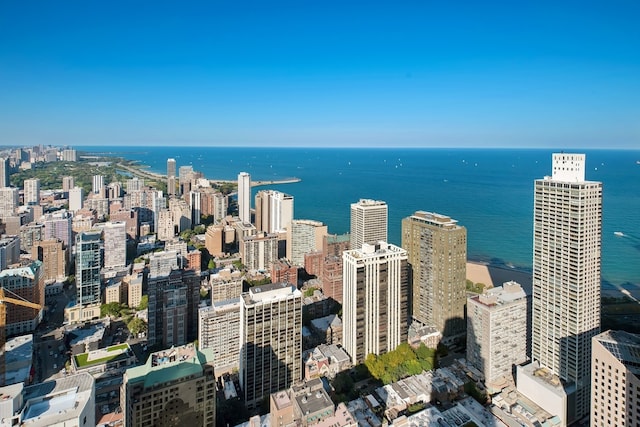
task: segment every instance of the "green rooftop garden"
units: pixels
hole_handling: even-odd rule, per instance
[[[128,348],[128,344],[125,343],[109,347],[106,349],[106,353],[113,353],[112,355],[108,355],[102,358],[88,361],[89,353],[84,353],[74,356],[75,358],[76,365],[79,368],[88,367],[86,366],[96,365],[108,362],[115,360],[119,358],[124,358],[128,357],[128,352],[126,351]]]

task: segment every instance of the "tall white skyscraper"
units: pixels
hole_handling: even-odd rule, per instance
[[[69,211],[74,213],[81,209],[82,209],[84,200],[84,191],[82,187],[75,187],[69,191]]]
[[[386,202],[367,199],[361,199],[359,202],[351,204],[351,222],[350,226],[351,236],[351,249],[360,249],[364,243],[368,243],[372,244],[381,241],[387,242],[388,208]]]
[[[263,231],[269,233],[280,233],[288,230],[293,219],[294,204],[294,200],[293,196],[274,190],[262,190],[257,193],[255,197],[255,223],[257,231]]]
[[[37,177],[32,179],[28,179],[24,180],[24,205],[39,205],[40,199],[40,181]]]
[[[10,185],[10,166],[9,159],[7,158],[0,158],[0,187],[9,187]]]
[[[237,195],[239,215],[240,220],[245,223],[251,223],[250,205],[251,203],[251,179],[250,174],[245,172],[241,172],[238,176],[238,190]]]
[[[590,370],[592,338],[600,333],[601,237],[602,197],[602,183],[585,180],[585,154],[553,154],[553,175],[535,181],[533,246],[532,359],[562,380],[567,387],[575,386],[575,400],[570,398],[566,417],[568,424],[589,414],[590,407]]]
[[[94,175],[92,181],[92,193],[95,194],[99,194],[102,192],[104,185],[104,176],[100,175]]]
[[[378,242],[373,245],[365,244],[360,248],[343,252],[343,345],[354,364],[363,362],[368,354],[372,353],[378,355],[391,351],[407,339],[408,311],[409,273],[407,252],[401,248],[385,242]]]

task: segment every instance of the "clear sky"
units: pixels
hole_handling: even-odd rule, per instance
[[[580,148],[603,147],[640,148],[640,1],[404,1],[207,1],[31,1],[7,0],[0,2],[0,145],[34,144],[105,145],[388,146],[475,146]]]

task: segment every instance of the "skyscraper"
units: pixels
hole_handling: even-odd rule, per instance
[[[176,195],[176,160],[170,157],[167,161],[167,193],[170,195]]]
[[[388,208],[386,202],[367,199],[361,199],[359,202],[351,204],[351,224],[350,222],[351,240],[350,249],[360,249],[364,243],[372,244],[381,241],[387,242]]]
[[[402,247],[408,251],[409,262],[413,271],[412,318],[424,325],[434,326],[445,338],[463,334],[465,330],[464,309],[466,302],[466,270],[467,252],[466,229],[449,217],[435,213],[418,211],[411,216],[402,220]]]
[[[286,247],[287,253],[287,257],[295,266],[304,266],[304,255],[314,251],[321,251],[323,246],[323,239],[327,234],[327,226],[321,222],[312,220],[299,220],[292,220],[287,231],[287,243]]]
[[[640,335],[630,333],[622,331],[606,331],[593,338],[592,361],[592,372],[590,425],[594,427],[620,426],[635,427],[640,426],[640,410],[637,391],[640,387]]]
[[[24,180],[24,205],[39,205],[40,201],[40,181],[37,177],[32,179],[28,179]]]
[[[269,233],[279,233],[290,229],[290,224],[293,219],[294,205],[294,200],[293,196],[274,190],[262,190],[257,193],[255,197],[255,223],[257,231],[263,231]]]
[[[373,245],[365,244],[360,248],[343,252],[343,281],[344,285],[343,304],[343,345],[354,365],[363,362],[369,353],[379,355],[392,350],[407,339],[409,271],[407,261],[407,253],[404,249],[385,242],[379,242]]]
[[[104,185],[104,176],[100,175],[94,175],[92,181],[92,193],[95,194],[99,194],[102,192]]]
[[[247,223],[251,223],[250,207],[251,189],[251,181],[250,174],[245,172],[241,172],[238,176],[238,189],[237,194],[239,217],[242,222]]]
[[[295,285],[280,283],[251,288],[241,298],[240,331],[240,383],[248,408],[255,408],[263,399],[276,391],[286,389],[302,377],[302,294]]]
[[[7,158],[0,158],[0,187],[9,187],[10,185],[10,166],[9,159]]]
[[[104,226],[104,268],[113,268],[124,267],[126,264],[126,226],[125,222],[119,221],[115,222],[109,221]]]
[[[553,175],[535,181],[533,243],[532,359],[558,376],[566,384],[572,384],[576,387],[575,408],[568,407],[568,422],[581,418],[590,412],[590,370],[592,338],[600,332],[600,295],[602,183],[585,180],[585,154],[557,154],[553,155]]]
[[[101,231],[88,231],[78,233],[76,237],[76,276],[77,299],[78,303],[84,305],[89,304],[100,303],[101,299],[100,288],[101,282],[100,278],[101,260]]]

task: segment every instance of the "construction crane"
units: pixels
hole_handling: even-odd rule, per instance
[[[28,307],[39,310],[42,308],[42,305],[28,301],[16,294],[10,291],[0,287],[0,385],[4,385],[5,379],[6,368],[4,347],[6,342],[6,333],[5,329],[6,323],[6,311],[7,313],[6,304],[9,303],[21,306]],[[5,291],[11,294],[16,297],[5,296]]]

